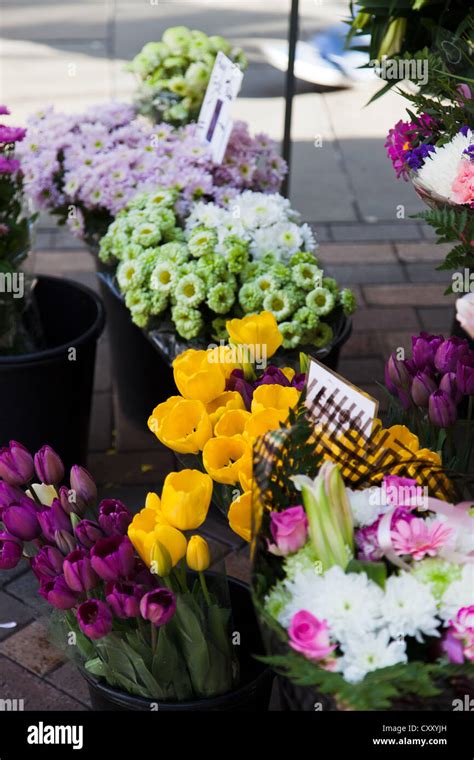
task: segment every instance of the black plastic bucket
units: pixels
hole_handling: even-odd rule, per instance
[[[179,703],[163,702],[131,695],[112,688],[85,672],[83,674],[88,683],[92,707],[95,711],[152,711],[158,708],[158,712],[167,711],[216,711],[263,712],[268,710],[273,679],[272,671],[263,664],[253,658],[253,654],[263,654],[263,645],[251,599],[249,587],[236,579],[228,578],[234,627],[240,634],[240,685],[236,689],[217,697]]]
[[[44,339],[44,349],[37,352],[14,356],[0,357],[0,394],[1,404],[0,427],[0,444],[5,445],[12,439],[19,441],[35,452],[45,442],[58,451],[67,467],[75,463],[85,464],[87,456],[89,427],[97,341],[104,327],[105,314],[101,299],[87,287],[68,279],[39,275],[34,291],[34,299]]]

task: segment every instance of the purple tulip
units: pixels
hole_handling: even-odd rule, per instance
[[[8,570],[16,567],[21,559],[22,555],[22,543],[15,537],[4,531],[0,531],[0,570]]]
[[[141,600],[140,605],[140,611],[143,618],[150,621],[156,626],[160,626],[166,624],[174,615],[176,608],[176,598],[172,591],[167,588],[158,588],[145,594]]]
[[[126,535],[129,525],[133,518],[131,513],[121,501],[114,499],[104,499],[99,506],[99,523],[104,532],[108,535]]]
[[[275,384],[287,387],[291,386],[290,382],[281,369],[275,366],[271,365],[265,370],[263,375],[260,379],[255,382],[255,386],[257,387],[263,384]]]
[[[452,398],[445,391],[437,390],[429,397],[429,419],[436,427],[447,428],[453,425],[457,418],[456,406]]]
[[[62,574],[63,562],[64,558],[60,551],[55,547],[49,546],[44,546],[32,560],[31,565],[32,570],[40,583],[47,582],[56,577]]]
[[[148,568],[142,560],[136,557],[134,562],[134,566],[131,573],[129,577],[135,583],[139,585],[152,586],[152,587],[157,585],[157,579],[156,574],[152,574]]]
[[[18,538],[25,541],[30,541],[38,537],[41,533],[41,527],[39,521],[39,513],[34,505],[24,504],[26,505],[12,505],[3,509],[2,514],[2,520],[9,533]]]
[[[463,395],[459,388],[457,384],[455,372],[449,372],[442,376],[439,386],[439,389],[444,391],[449,394],[457,405],[461,400]]]
[[[91,548],[91,558],[92,566],[98,575],[105,581],[115,581],[121,578],[127,578],[133,570],[135,557],[134,554],[134,548],[127,536],[113,536],[101,539]]]
[[[425,332],[421,332],[418,336],[412,336],[412,356],[414,364],[418,370],[434,369],[434,359],[437,349],[444,340],[443,336],[439,335],[440,336],[431,335]]]
[[[59,500],[57,498],[52,501],[51,507],[46,507],[38,513],[38,520],[41,526],[42,531],[46,539],[51,542],[55,542],[55,531],[61,531],[72,532],[72,525],[69,517],[64,511]]]
[[[63,576],[60,575],[55,578],[40,585],[39,594],[50,604],[58,609],[70,609],[76,605],[78,598],[78,594],[71,589],[67,584]]]
[[[55,530],[54,535],[54,541],[56,545],[62,554],[66,556],[77,548],[75,539],[72,534],[65,530]]]
[[[291,382],[291,386],[296,388],[297,390],[302,391],[304,388],[306,384],[307,376],[306,378],[306,373],[297,373],[293,378]]]
[[[384,372],[385,382],[386,387],[391,394],[395,396],[397,395],[397,390],[396,386],[392,383],[388,370],[388,363],[386,363],[384,368]]]
[[[239,392],[243,399],[246,409],[250,410],[253,394],[253,388],[251,384],[245,380],[243,370],[239,369],[232,370],[232,372],[226,382],[225,390],[235,391]]]
[[[463,355],[458,361],[456,369],[456,379],[458,387],[461,393],[468,395],[474,395],[474,352]]]
[[[74,530],[74,534],[81,545],[88,549],[92,548],[93,545],[102,538],[104,538],[104,533],[97,522],[85,519],[77,524]]]
[[[92,589],[99,583],[99,578],[92,568],[91,562],[87,552],[83,549],[79,548],[74,550],[66,556],[63,566],[63,573],[67,584],[72,590],[81,593]]]
[[[120,581],[113,583],[107,583],[105,591],[106,600],[114,615],[119,618],[124,618],[137,617],[140,613],[140,601],[144,594],[144,587],[136,583],[124,581]]]
[[[3,508],[14,504],[21,505],[24,503],[29,502],[34,505],[34,502],[26,496],[24,492],[19,488],[11,485],[5,481],[0,481],[0,515]]]
[[[432,393],[437,390],[437,385],[430,375],[424,372],[417,372],[413,380],[411,388],[411,396],[415,405],[422,407],[428,407],[429,398]]]
[[[27,484],[32,478],[34,473],[33,458],[28,450],[18,442],[14,441],[10,441],[8,447],[0,448],[0,477],[12,486],[17,486]]]
[[[467,340],[454,336],[453,336],[443,342],[438,348],[435,355],[434,361],[436,369],[443,374],[450,372],[454,372],[456,369],[457,363],[460,358],[469,351],[469,348]]]
[[[392,383],[397,389],[401,388],[406,389],[409,387],[411,380],[411,376],[404,360],[400,360],[392,353],[387,363],[387,369],[388,375]]]
[[[64,466],[59,456],[49,445],[45,445],[34,455],[34,464],[37,475],[41,483],[49,485],[56,485],[60,483],[64,476]]]
[[[97,501],[97,487],[90,473],[85,468],[75,465],[71,468],[70,477],[71,490],[74,491],[76,495],[76,503],[81,506],[86,507],[92,506]]]
[[[80,627],[84,634],[91,639],[99,639],[107,635],[112,628],[113,619],[111,611],[105,602],[95,599],[88,599],[79,606],[77,612],[77,619]]]

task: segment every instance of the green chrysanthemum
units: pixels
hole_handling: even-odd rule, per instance
[[[261,268],[259,262],[254,261],[250,261],[248,264],[243,267],[241,274],[241,279],[243,283],[250,280],[254,280],[261,272]]]
[[[304,330],[312,330],[316,328],[319,322],[319,318],[315,312],[310,309],[306,306],[303,306],[296,311],[293,316],[293,320],[297,322],[301,325]]]
[[[225,241],[224,248],[225,257],[227,261],[227,265],[230,272],[239,274],[248,263],[249,259],[248,245],[246,242],[232,236]]]
[[[293,311],[293,305],[292,300],[287,291],[283,289],[281,290],[274,290],[264,296],[263,305],[264,310],[269,311],[274,315],[276,320],[279,321],[285,320]]]
[[[337,282],[335,278],[329,277],[324,277],[321,283],[321,286],[326,288],[332,292],[337,299],[338,292],[339,290]]]
[[[269,615],[278,621],[281,613],[291,599],[290,593],[278,582],[265,598],[265,608]]]
[[[283,348],[292,349],[300,344],[303,333],[303,329],[300,323],[293,321],[280,322],[278,327],[283,337]]]
[[[174,229],[176,225],[176,219],[175,215],[172,210],[164,208],[162,209],[153,210],[150,214],[149,217],[153,223],[159,227],[161,232]]]
[[[274,253],[270,252],[266,252],[262,257],[261,260],[261,264],[267,269],[268,267],[272,267],[277,263],[277,259]]]
[[[313,545],[312,542],[308,542],[303,547],[293,554],[286,556],[284,560],[285,577],[291,579],[302,572],[308,571],[312,571],[315,573],[321,572],[321,563],[318,559],[318,557]]]
[[[227,341],[229,337],[226,325],[227,319],[222,317],[218,317],[212,321],[212,336],[214,340],[219,341]]]
[[[177,241],[178,242],[185,242],[185,235],[184,230],[178,227],[170,227],[172,228],[167,228],[163,230],[163,240],[165,243]]]
[[[153,193],[145,195],[147,206],[153,208],[168,208],[172,209],[177,197],[177,193],[170,189],[159,189]]]
[[[189,259],[189,252],[186,244],[178,242],[167,242],[159,248],[160,259],[170,261],[178,265],[181,265]]]
[[[420,582],[429,585],[434,596],[439,600],[453,581],[458,580],[461,576],[461,566],[453,564],[447,561],[436,558],[428,558],[413,563],[411,572]]]
[[[129,260],[133,259],[137,259],[143,254],[144,250],[140,245],[133,243],[129,243],[124,247],[123,252],[123,259],[127,259]]]
[[[235,290],[230,283],[221,282],[214,286],[210,289],[206,303],[211,310],[218,314],[226,314],[232,306],[235,300]]]
[[[357,302],[356,297],[352,290],[346,288],[340,291],[339,298],[345,315],[349,316],[354,313],[357,307]]]
[[[261,308],[264,295],[261,290],[257,287],[255,283],[247,282],[240,288],[238,298],[240,305],[245,313],[249,313],[258,312]]]
[[[313,263],[301,263],[292,267],[292,278],[294,283],[299,287],[306,291],[314,290],[316,287],[320,287],[322,279],[322,271]]]
[[[317,265],[318,261],[312,252],[303,251],[299,251],[292,256],[290,260],[290,266],[293,267],[305,263],[313,265]]]
[[[165,311],[168,306],[168,296],[165,292],[157,291],[152,291],[150,298],[150,313],[155,316],[160,314]]]
[[[306,305],[319,316],[324,316],[330,313],[334,307],[335,303],[335,296],[326,288],[318,287],[309,292],[306,298]]]
[[[205,282],[195,273],[190,273],[179,279],[174,289],[174,294],[178,303],[183,303],[190,307],[196,307],[204,300],[206,293]],[[181,267],[182,272],[183,267]]]
[[[100,244],[99,257],[101,261],[108,264],[113,262],[115,258],[118,258],[114,248],[114,244],[113,240],[111,236],[105,235],[102,239]]]
[[[267,273],[268,274],[262,274],[257,277],[254,282],[257,289],[260,290],[263,296],[278,289],[278,283],[276,278],[272,275]]]
[[[185,339],[189,340],[198,336],[203,329],[204,325],[204,321],[200,312],[198,309],[191,309],[180,311],[177,307],[173,311],[173,318],[178,334]]]
[[[117,279],[120,289],[125,293],[129,290],[140,287],[142,283],[142,273],[137,260],[125,260],[118,265],[117,272]]]
[[[154,290],[167,294],[171,292],[174,284],[178,278],[178,269],[176,264],[170,260],[171,261],[158,261],[153,270],[150,277],[150,287]]]
[[[279,287],[287,284],[291,279],[291,270],[282,263],[278,262],[271,267],[270,272],[271,276],[275,278],[277,282]]]
[[[304,342],[311,344],[318,348],[324,347],[330,343],[333,337],[333,330],[327,323],[320,321],[316,328],[313,330],[308,332],[304,337]]]
[[[217,237],[214,231],[204,228],[199,228],[190,235],[188,242],[188,247],[191,254],[195,257],[200,257],[206,254],[213,253],[217,241]]]
[[[137,228],[136,228],[132,234],[132,243],[135,243],[145,248],[158,245],[161,239],[161,232],[159,228],[153,224],[147,222],[142,224]]]

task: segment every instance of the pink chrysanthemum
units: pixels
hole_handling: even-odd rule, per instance
[[[420,518],[415,518],[409,521],[403,520],[397,521],[394,528],[391,533],[392,543],[395,550],[399,555],[410,555],[416,560],[422,560],[426,555],[435,556],[440,548],[446,545],[454,531],[444,523],[440,521],[429,522]]]

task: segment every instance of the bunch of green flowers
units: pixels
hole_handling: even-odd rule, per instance
[[[256,261],[251,254],[252,241],[232,230],[222,230],[202,225],[183,230],[178,224],[174,209],[178,194],[169,190],[158,190],[153,193],[139,195],[117,217],[101,242],[100,257],[104,263],[118,262],[116,277],[135,324],[145,329],[155,316],[173,323],[179,335],[187,340],[199,337],[210,337],[219,340],[228,338],[225,323],[227,319],[266,310],[274,314],[283,335],[284,348],[294,348],[301,344],[323,347],[332,341],[331,315],[337,310],[348,315],[355,310],[355,298],[350,290],[339,290],[335,279],[325,276],[314,254],[308,251],[299,251],[284,263],[271,251]]]
[[[203,32],[182,26],[166,29],[160,42],[148,42],[128,66],[139,78],[138,104],[142,113],[153,118],[158,122],[163,121],[179,126],[197,119],[217,54],[221,51],[243,70],[247,67],[247,60],[242,50],[235,47],[220,35],[208,36]]]

